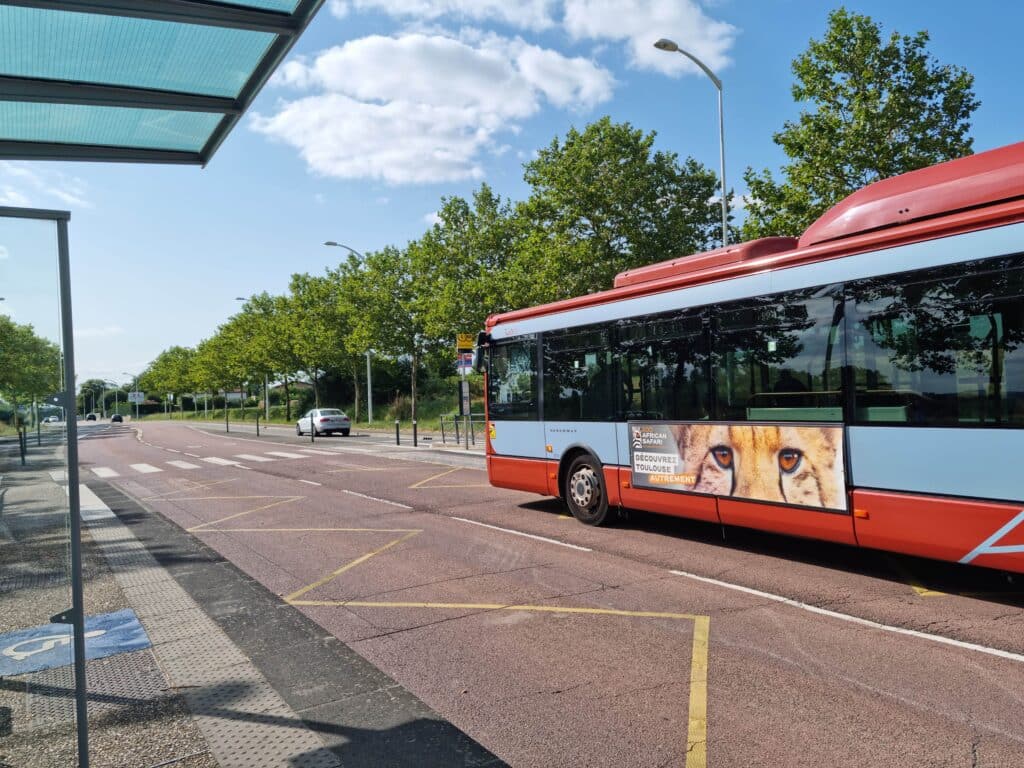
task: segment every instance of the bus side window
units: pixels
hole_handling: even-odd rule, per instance
[[[852,324],[850,359],[856,386],[856,419],[863,423],[898,423],[940,425],[975,424],[1024,424],[1024,271],[1017,256],[999,258],[864,280],[851,286]]]
[[[488,405],[490,417],[495,420],[507,419],[516,420],[535,420],[539,418],[538,409],[536,352],[536,338],[529,338],[494,344],[490,348]]]

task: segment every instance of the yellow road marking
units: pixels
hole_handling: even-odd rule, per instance
[[[186,532],[195,532],[203,529],[241,516],[268,509],[284,504],[307,498],[303,496],[279,497],[258,496],[256,497],[226,497],[229,498],[278,498],[277,501],[249,510],[241,512],[219,519],[188,528]]]
[[[893,558],[887,556],[887,560],[891,566],[900,576],[907,585],[918,595],[924,597],[941,597],[948,596],[948,593],[931,589],[921,584],[919,580],[905,567]]]
[[[143,497],[143,501],[157,500],[164,499],[169,496],[179,493],[187,493],[230,482],[235,482],[238,478],[229,478],[231,479],[222,480],[206,483],[197,483],[184,488],[179,489],[162,494],[148,497]]]
[[[460,470],[460,467],[456,467],[445,471],[427,478],[408,487],[411,489],[415,489],[431,481],[448,475]]]
[[[690,680],[690,691],[686,761],[686,768],[705,768],[707,752],[707,695],[709,616],[694,616],[694,633]]]
[[[452,603],[385,601],[336,601],[296,600],[289,597],[287,601],[294,605],[303,606],[334,606],[396,608],[421,608],[471,610],[498,610],[599,615],[645,618],[659,618],[677,620],[686,620],[707,619],[707,617],[692,614],[648,611],[633,611],[616,609],[546,605],[495,603]]]
[[[421,530],[413,530],[400,537],[369,553],[365,554],[341,567],[322,579],[304,587],[289,595],[284,598],[285,602],[291,603],[297,598],[315,589],[328,583],[346,571],[392,547],[418,534]]]

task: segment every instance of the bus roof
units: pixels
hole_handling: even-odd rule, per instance
[[[613,289],[490,316],[487,321],[488,330],[501,323],[729,278],[767,269],[788,267],[1015,221],[1024,221],[1024,141],[915,171],[868,185],[844,199],[814,222],[799,239],[782,237],[766,238],[657,263],[618,274]]]

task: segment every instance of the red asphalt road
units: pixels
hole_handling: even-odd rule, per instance
[[[408,459],[382,444],[355,438],[308,441],[208,433],[172,423],[145,423],[142,442],[129,430],[80,443],[84,478],[97,466],[118,473],[107,481],[186,529],[301,610],[499,756],[515,766],[704,766],[703,717],[706,705],[706,764],[712,766],[1022,766],[1024,758],[1024,600],[989,573],[729,529],[726,543],[712,526],[642,515],[619,527],[590,529],[564,517],[559,505],[532,495],[490,488],[483,470],[427,463],[429,450]],[[864,619],[982,646],[969,649],[825,616],[760,596],[670,573],[671,569],[711,577]],[[462,518],[550,539],[537,540],[455,519]],[[328,451],[295,459],[267,456],[267,452]],[[209,464],[206,456],[237,461],[247,468]],[[130,465],[144,463],[162,471],[143,474]],[[995,657],[986,648],[1016,653],[1018,658]],[[167,461],[186,461],[200,468],[179,469]],[[705,620],[709,635],[705,650],[699,630]],[[275,460],[265,462],[236,458],[239,453]]]

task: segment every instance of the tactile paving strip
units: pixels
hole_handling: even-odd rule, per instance
[[[249,768],[256,765],[295,768],[340,768],[340,763],[214,622],[209,619],[173,578],[159,578],[165,572],[131,532],[115,516],[86,524],[106,557],[125,594],[155,644],[145,652],[154,658],[161,678],[184,696],[216,760],[222,768]]]

